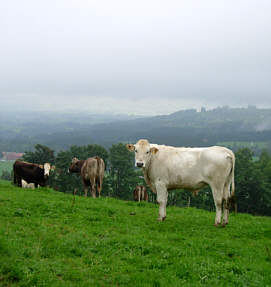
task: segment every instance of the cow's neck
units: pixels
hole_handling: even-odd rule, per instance
[[[145,167],[142,167],[142,168],[145,178],[147,178],[149,182],[151,181],[150,178],[149,173],[150,175],[151,166],[152,162],[152,158],[150,158],[150,159],[147,163]]]
[[[81,172],[81,170],[83,165],[85,161],[86,160],[80,160],[78,164],[78,165],[80,169]]]

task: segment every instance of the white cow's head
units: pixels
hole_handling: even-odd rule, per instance
[[[50,163],[46,163],[43,165],[44,171],[44,177],[47,178],[49,177],[49,175],[51,167]]]
[[[149,140],[141,139],[135,145],[131,144],[127,144],[126,146],[129,151],[134,151],[135,153],[135,166],[138,167],[144,167],[148,166],[149,163],[151,158],[154,154],[158,152],[158,149],[155,147],[151,147],[149,142],[147,141]]]

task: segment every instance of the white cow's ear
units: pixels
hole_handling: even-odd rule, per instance
[[[126,148],[130,151],[134,151],[135,149],[134,145],[132,144],[126,144]]]
[[[153,147],[150,149],[152,154],[155,154],[160,150],[155,147]]]

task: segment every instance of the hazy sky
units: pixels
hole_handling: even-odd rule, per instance
[[[271,0],[162,0],[96,0],[9,0],[0,2],[0,106],[8,107],[12,104],[15,109],[61,110],[76,109],[102,113],[106,112],[144,114],[166,114],[180,109],[205,107],[212,108],[220,105],[239,106],[256,105],[260,107],[271,107]]]

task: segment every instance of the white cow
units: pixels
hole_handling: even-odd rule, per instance
[[[135,166],[142,168],[144,174],[145,182],[149,185],[153,192],[157,193],[157,200],[159,204],[159,215],[158,220],[161,221],[166,218],[166,207],[168,195],[168,190],[181,188],[188,189],[192,191],[196,191],[207,185],[211,187],[216,209],[215,225],[218,226],[221,222],[222,206],[224,210],[223,219],[223,226],[228,223],[228,218],[230,203],[234,202],[234,177],[235,157],[232,151],[224,147],[215,146],[204,148],[189,148],[165,146],[165,145],[150,144],[148,140],[142,139],[135,144],[127,144],[127,149],[135,152]],[[230,193],[230,186],[232,186],[232,190]]]

